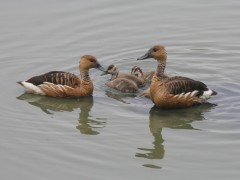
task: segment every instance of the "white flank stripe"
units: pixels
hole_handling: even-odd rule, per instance
[[[178,94],[173,97],[176,97],[178,99],[183,98],[181,97],[185,94],[183,93],[179,94]]]
[[[27,92],[36,94],[45,95],[45,93],[37,86],[31,83],[24,81],[23,80],[22,84],[26,90]]]
[[[184,95],[186,97],[192,93],[190,92],[189,92]]]
[[[195,96],[198,92],[199,91],[195,90],[191,93],[191,97]]]
[[[204,91],[204,92],[202,96],[200,96],[201,99],[206,100],[210,98],[213,93],[213,91],[209,89],[210,90]]]

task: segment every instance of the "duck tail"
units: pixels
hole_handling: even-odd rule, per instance
[[[212,90],[212,96],[215,95],[219,94],[216,92],[217,91]]]
[[[15,82],[21,85],[22,87],[23,85],[22,81],[17,81],[19,82]]]

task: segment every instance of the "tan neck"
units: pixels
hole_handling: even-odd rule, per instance
[[[90,81],[91,80],[89,76],[89,71],[87,70],[83,71],[81,71],[81,79],[84,81]]]
[[[162,61],[158,61],[158,65],[156,71],[156,76],[160,77],[164,77],[164,72],[166,64],[166,62]]]

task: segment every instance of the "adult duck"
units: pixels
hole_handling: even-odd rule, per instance
[[[158,107],[167,109],[182,108],[190,107],[204,102],[212,96],[218,93],[208,88],[204,83],[185,77],[180,76],[170,77],[165,76],[164,73],[165,68],[167,59],[167,53],[165,47],[161,45],[155,45],[147,51],[147,53],[137,59],[142,60],[150,58],[157,60],[158,64],[155,75],[153,76],[150,87],[150,97],[154,104]]]
[[[88,96],[92,95],[93,91],[93,83],[89,75],[89,69],[94,68],[96,68],[102,71],[106,70],[99,64],[99,63],[95,57],[90,55],[85,55],[80,58],[79,67],[81,78],[71,73],[62,71],[53,71],[37,76],[35,76],[25,81],[23,81],[17,82],[25,88],[28,93],[30,93],[49,96],[56,97],[77,97]]]

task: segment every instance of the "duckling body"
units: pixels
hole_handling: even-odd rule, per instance
[[[155,74],[152,79],[150,87],[150,97],[154,104],[158,107],[167,109],[182,108],[190,107],[204,102],[212,96],[218,94],[212,90],[207,88],[207,87],[204,83],[185,77],[180,76],[170,77],[165,76],[164,73],[166,62],[167,57],[165,47],[160,45],[156,45],[149,50],[146,54],[137,60],[141,60],[149,58],[155,58],[158,62],[158,66]]]
[[[106,84],[107,86],[120,91],[126,93],[134,93],[138,91],[138,87],[137,87],[136,83],[133,82],[133,81],[123,78],[116,78],[116,79],[106,82]]]
[[[138,82],[140,82],[141,81],[133,81],[133,79],[136,80],[137,77],[128,74],[120,74],[119,76],[119,71],[116,65],[109,65],[107,69],[102,75],[111,74],[112,76],[110,80],[111,81],[106,82],[106,84],[107,86],[125,93],[134,93],[138,91]],[[136,77],[134,78],[132,77]],[[129,78],[130,77],[132,78]]]
[[[127,79],[136,83],[137,85],[137,87],[142,87],[144,84],[144,80],[135,76],[131,75],[132,74],[120,73],[118,76],[118,78],[122,78]]]
[[[30,93],[49,96],[56,97],[77,97],[88,96],[92,94],[93,90],[93,83],[89,76],[89,69],[94,68],[104,71],[104,69],[98,62],[96,58],[90,55],[86,55],[81,57],[80,61],[79,66],[81,77],[81,78],[71,73],[62,71],[53,71],[37,76],[35,76],[25,81],[23,81],[17,82],[25,88],[28,93]]]

